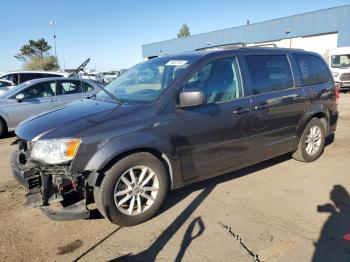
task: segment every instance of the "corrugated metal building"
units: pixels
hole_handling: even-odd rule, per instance
[[[194,50],[206,47],[236,43],[275,43],[281,47],[285,47],[302,48],[322,53],[327,49],[337,47],[350,46],[350,5],[346,5],[287,17],[241,26],[205,33],[194,35],[184,38],[179,38],[148,44],[142,45],[142,54],[144,58],[148,58],[162,55]]]

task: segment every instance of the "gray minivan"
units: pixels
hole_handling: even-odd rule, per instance
[[[166,198],[167,191],[212,177],[230,172],[289,152],[297,161],[312,162],[321,156],[325,143],[325,138],[335,132],[337,123],[339,91],[336,87],[329,69],[322,57],[316,53],[293,49],[267,48],[237,48],[232,50],[197,51],[159,57],[139,64],[132,68],[105,87],[94,97],[30,119],[22,123],[16,130],[18,149],[12,156],[11,165],[14,176],[27,186],[27,200],[40,208],[53,219],[73,219],[89,217],[91,203],[95,202],[98,209],[106,219],[122,226],[136,225],[149,219],[157,213]]]

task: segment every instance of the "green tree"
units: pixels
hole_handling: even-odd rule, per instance
[[[56,57],[50,55],[49,51],[51,50],[51,47],[45,39],[41,38],[36,41],[34,40],[29,40],[29,43],[22,46],[19,53],[15,55],[15,58],[23,62],[24,64],[23,68],[30,70],[55,70],[59,68],[58,63]]]
[[[186,23],[184,23],[180,29],[179,33],[177,35],[178,38],[186,37],[190,36],[190,30]]]

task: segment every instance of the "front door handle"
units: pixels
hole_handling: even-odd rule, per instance
[[[233,113],[234,115],[238,115],[248,113],[250,112],[250,108],[238,108],[234,110]]]

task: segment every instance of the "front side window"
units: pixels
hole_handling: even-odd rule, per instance
[[[335,55],[331,56],[331,67],[336,68],[350,67],[350,54],[344,54],[342,55]]]
[[[154,101],[169,87],[173,80],[180,76],[188,66],[192,64],[196,60],[197,56],[188,56],[185,55],[181,56],[166,56],[153,59],[139,64],[130,69],[106,86],[104,88],[127,104],[146,104]],[[108,95],[103,91],[100,91],[96,96],[99,99],[110,99]]]
[[[325,83],[331,80],[333,78],[332,77],[328,68],[324,61],[323,61],[319,58],[315,56],[306,54],[295,54],[295,57],[301,78],[301,82],[302,86],[313,85]]]
[[[31,99],[47,97],[51,97],[56,95],[56,82],[54,81],[47,81],[49,82],[37,83],[39,84],[34,84],[24,91],[22,92],[25,96],[26,99]]]
[[[286,55],[247,55],[246,60],[250,77],[252,88],[252,94],[254,95],[287,89],[293,87],[293,81],[292,72]]]
[[[208,64],[203,67],[190,78],[185,85],[183,89],[190,90],[199,90],[205,93],[207,99],[207,103],[215,103],[228,101],[242,97],[242,85],[237,62],[235,58],[226,58],[224,59],[216,60]]]

